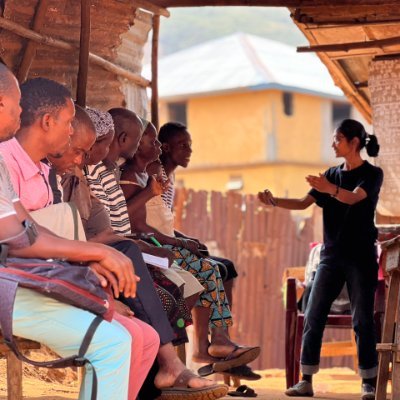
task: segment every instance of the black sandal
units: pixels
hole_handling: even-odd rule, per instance
[[[228,392],[228,395],[234,397],[257,397],[257,395],[254,390],[249,387],[246,385],[241,385],[234,391]]]

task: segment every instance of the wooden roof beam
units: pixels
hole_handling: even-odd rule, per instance
[[[322,52],[317,55],[326,66],[336,85],[341,88],[352,104],[359,110],[366,120],[370,123],[372,119],[371,114],[371,108],[369,100],[364,93],[366,89],[357,89],[354,84],[353,80],[347,73],[339,62],[330,58],[327,53],[322,53]],[[317,43],[315,37],[311,31],[304,31],[305,34],[310,43],[316,45]],[[305,27],[298,22],[294,21],[298,28],[301,30]]]
[[[10,20],[0,17],[0,27],[27,39],[29,39],[41,44],[49,46],[68,51],[78,51],[78,47],[67,42],[44,35],[38,33],[32,30],[26,28]],[[150,81],[137,74],[134,73],[111,62],[101,57],[90,52],[89,57],[90,61],[106,70],[131,81],[140,86],[145,87],[150,86]]]
[[[337,52],[344,51],[346,52],[357,49],[380,48],[387,46],[400,45],[400,37],[393,37],[391,38],[359,42],[355,42],[336,44],[317,45],[309,46],[302,46],[297,48],[297,52],[301,53],[310,52]]]
[[[394,20],[359,21],[355,21],[351,22],[347,21],[321,21],[309,23],[305,22],[306,25],[305,30],[321,30],[346,28],[350,28],[360,26],[360,27],[375,26],[390,26],[400,24],[400,19],[393,19]]]
[[[134,6],[137,6],[137,8],[140,8],[150,12],[154,14],[154,15],[158,15],[166,17],[170,17],[170,13],[167,9],[153,3],[147,0],[134,0]]]
[[[357,89],[368,88],[368,81],[360,82],[356,81],[355,83],[354,81],[354,85]]]
[[[38,44],[33,41],[29,41],[25,48],[19,68],[17,72],[17,78],[20,83],[22,83],[26,80],[30,70],[33,61],[36,55],[36,51]],[[39,1],[36,7],[34,19],[32,26],[32,29],[39,33],[45,22],[45,18],[48,7],[49,0],[39,0]]]
[[[162,7],[191,7],[214,6],[259,6],[282,7],[293,7],[333,6],[355,6],[359,5],[368,6],[382,6],[382,0],[200,0],[154,0],[152,1]],[[385,5],[391,5],[398,6],[398,0],[385,0]]]

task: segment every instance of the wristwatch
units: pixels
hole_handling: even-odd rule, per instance
[[[38,235],[38,231],[36,225],[33,221],[29,220],[24,220],[22,223],[25,229],[25,231],[31,245],[35,243],[37,239]]]

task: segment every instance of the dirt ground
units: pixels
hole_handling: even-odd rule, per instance
[[[78,387],[77,374],[70,369],[66,370],[52,370],[40,369],[30,366],[24,365],[24,376],[23,387],[25,400],[62,400],[77,399],[78,395]],[[359,399],[360,385],[360,380],[353,370],[345,368],[334,368],[322,370],[315,378],[314,387],[316,394],[314,399],[343,399],[354,400]],[[263,378],[259,381],[251,382],[242,382],[255,390],[260,400],[279,400],[288,399],[283,393],[285,386],[285,380],[284,371],[279,369],[270,369],[268,370],[259,371]],[[0,400],[6,400],[6,365],[3,358],[0,362]],[[232,399],[233,397],[227,395],[226,399]],[[243,397],[234,397],[239,399]]]

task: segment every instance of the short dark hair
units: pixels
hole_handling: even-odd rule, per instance
[[[4,94],[8,92],[11,88],[13,84],[13,75],[10,69],[2,62],[0,62],[0,94]]]
[[[66,105],[67,99],[71,97],[71,93],[66,87],[55,81],[45,78],[38,77],[27,81],[21,85],[21,106],[22,110],[21,117],[21,127],[31,126],[37,119],[48,113],[55,114]]]
[[[187,127],[183,124],[179,122],[167,122],[160,128],[158,136],[158,140],[162,143],[168,142],[170,139],[176,136],[180,133],[187,130]]]
[[[124,123],[128,121],[128,122],[133,120],[141,122],[141,120],[137,115],[136,113],[130,110],[120,107],[116,108],[113,108],[107,111],[111,114],[114,122],[115,131],[116,135],[118,135]]]
[[[95,133],[96,132],[95,127],[90,117],[87,113],[82,107],[77,104],[75,104],[75,116],[72,125],[74,129],[78,128],[79,126],[83,126],[91,130]]]

